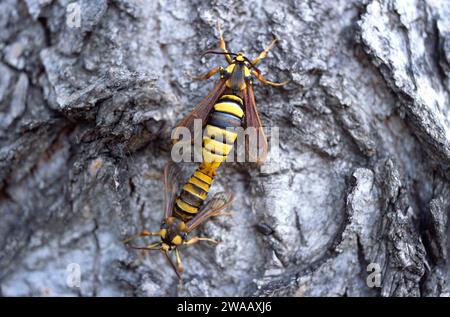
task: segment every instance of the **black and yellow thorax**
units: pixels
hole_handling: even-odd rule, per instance
[[[242,56],[236,56],[237,62],[231,64],[224,69],[222,68],[221,78],[227,78],[226,85],[231,91],[236,92],[243,91],[247,85],[246,81],[251,80],[251,73],[249,68],[245,64]]]

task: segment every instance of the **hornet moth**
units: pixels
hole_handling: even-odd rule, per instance
[[[220,78],[208,95],[201,100],[188,115],[177,124],[174,135],[180,135],[176,129],[187,128],[194,136],[194,119],[201,119],[202,127],[206,127],[206,134],[203,138],[203,145],[202,154],[205,161],[223,162],[237,136],[233,138],[225,132],[224,128],[234,128],[242,125],[245,128],[253,127],[257,132],[258,141],[256,147],[257,156],[250,154],[247,137],[246,142],[246,153],[251,160],[260,164],[265,161],[268,151],[267,141],[257,109],[253,89],[253,79],[255,78],[263,84],[278,87],[285,85],[288,81],[277,83],[265,79],[256,65],[264,59],[277,40],[275,39],[253,60],[248,59],[243,52],[233,53],[227,49],[219,23],[217,23],[220,40],[220,51],[208,50],[204,52],[202,56],[209,54],[219,54],[224,56],[228,65],[227,67],[215,67],[201,76],[190,76],[196,80],[206,80],[216,74],[220,74]],[[210,139],[223,140],[214,142]],[[179,140],[174,140],[175,144]]]
[[[181,184],[179,177],[180,173],[178,166],[173,163],[167,163],[164,169],[164,198],[163,219],[161,223],[160,230],[156,232],[143,231],[136,236],[126,239],[124,243],[134,249],[150,251],[153,250],[161,251],[165,256],[180,280],[183,269],[179,247],[193,245],[200,241],[208,241],[216,244],[219,242],[210,238],[196,236],[188,238],[189,234],[203,223],[210,217],[230,215],[231,214],[223,211],[230,205],[234,199],[234,194],[227,192],[220,192],[214,195],[212,199],[194,212],[188,212],[180,213],[178,203],[182,194],[190,194],[183,190],[179,196],[179,184]],[[159,236],[161,240],[143,247],[129,245],[131,241],[139,237],[148,237],[151,236]],[[169,255],[169,251],[175,251],[176,265],[174,264]],[[185,188],[192,184],[193,175],[188,183],[183,186]],[[191,199],[196,198],[193,195]]]
[[[193,78],[197,80],[206,80],[219,72],[220,78],[210,93],[198,103],[190,113],[176,127],[175,131],[186,127],[192,136],[194,132],[194,119],[201,119],[204,130],[202,149],[203,161],[184,186],[180,190],[179,171],[175,164],[167,164],[164,170],[164,213],[160,230],[156,232],[143,231],[136,236],[125,240],[126,245],[138,237],[159,236],[161,240],[143,247],[130,246],[135,249],[146,250],[159,250],[164,254],[180,279],[183,271],[179,247],[192,245],[200,241],[218,242],[212,239],[204,237],[194,237],[187,239],[190,233],[209,218],[214,216],[231,215],[223,211],[235,200],[232,193],[217,193],[209,202],[204,204],[218,166],[225,161],[236,140],[237,134],[232,129],[238,127],[255,128],[258,134],[257,154],[256,163],[262,163],[267,155],[267,142],[258,113],[252,87],[254,78],[265,84],[278,87],[284,85],[289,81],[278,83],[267,81],[256,66],[261,60],[265,58],[277,40],[273,40],[254,60],[249,60],[242,52],[234,53],[227,50],[219,24],[218,25],[221,51],[206,51],[201,55],[214,54],[224,55],[229,66],[225,67],[216,67],[204,74]],[[168,253],[175,250],[176,266],[172,261]],[[246,145],[247,153],[251,156]]]

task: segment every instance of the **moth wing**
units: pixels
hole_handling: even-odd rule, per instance
[[[173,208],[176,197],[178,192],[180,188],[180,168],[176,164],[172,162],[167,162],[164,168],[164,219],[166,219],[172,215]]]
[[[186,226],[187,228],[187,232],[190,232],[196,228],[201,224],[211,217],[216,216],[223,210],[230,206],[234,199],[234,195],[230,192],[220,192],[215,194],[213,198],[205,205],[201,209],[198,213],[194,218],[187,222]]]
[[[187,128],[191,134],[189,135],[193,136],[194,130],[194,119],[200,119],[203,126],[206,122],[206,120],[212,108],[218,99],[224,91],[226,87],[226,79],[220,79],[206,97],[203,98],[194,108],[190,113],[179,122],[175,128],[174,135],[181,135],[180,128]],[[173,140],[173,143],[176,143],[180,140]]]
[[[250,160],[258,164],[262,164],[266,160],[268,152],[268,145],[266,136],[263,130],[262,125],[257,109],[252,86],[251,82],[248,82],[244,91],[245,118],[245,124],[246,128],[254,128],[257,135],[256,151],[252,143],[251,145],[247,134],[246,141],[246,152]]]

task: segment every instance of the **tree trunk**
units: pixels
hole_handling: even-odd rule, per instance
[[[450,206],[450,3],[427,0],[256,1],[24,0],[3,0],[0,5],[0,295],[165,296],[237,296],[448,296],[448,219]],[[124,246],[121,240],[144,229],[158,230],[162,216],[163,195],[162,170],[170,155],[170,134],[173,127],[212,87],[214,79],[196,83],[186,73],[202,73],[226,62],[222,56],[200,58],[199,52],[218,48],[217,17],[221,22],[228,48],[255,57],[275,36],[280,41],[258,66],[268,80],[291,80],[283,89],[255,84],[255,95],[263,125],[279,128],[280,150],[261,168],[241,163],[226,163],[220,168],[213,190],[232,190],[236,193],[232,217],[218,217],[202,226],[199,234],[221,240],[218,246],[201,243],[181,250],[185,270],[183,287],[160,252],[141,254]],[[185,163],[183,167],[187,176],[197,165]]]

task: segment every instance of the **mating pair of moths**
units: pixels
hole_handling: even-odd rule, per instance
[[[217,66],[203,75],[193,78],[197,80],[206,80],[219,72],[220,78],[210,93],[196,105],[192,112],[179,123],[176,128],[187,127],[193,136],[194,119],[200,119],[203,127],[202,162],[185,185],[179,190],[178,170],[174,164],[167,164],[164,170],[164,215],[159,232],[142,231],[138,236],[130,238],[125,241],[128,245],[135,237],[159,236],[162,240],[144,247],[131,246],[132,248],[144,250],[160,250],[166,257],[179,278],[183,270],[178,246],[191,245],[201,241],[218,242],[212,239],[203,237],[187,238],[191,232],[209,218],[215,216],[228,215],[224,211],[233,200],[233,195],[229,193],[218,193],[205,204],[206,198],[217,169],[231,151],[237,138],[237,133],[233,132],[233,128],[255,128],[258,133],[257,153],[261,154],[256,159],[259,164],[265,159],[267,152],[267,142],[256,107],[252,85],[253,78],[258,79],[261,83],[280,87],[288,82],[276,83],[266,80],[256,66],[266,56],[277,40],[272,41],[269,46],[262,51],[257,58],[250,60],[242,52],[234,53],[228,51],[218,24],[220,39],[220,51],[205,51],[202,56],[208,54],[223,54],[228,64],[227,68]],[[175,251],[177,266],[173,263],[168,254],[171,250]]]

